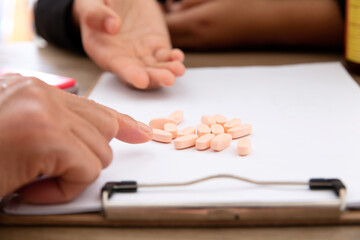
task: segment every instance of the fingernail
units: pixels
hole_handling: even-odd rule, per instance
[[[116,33],[116,20],[112,18],[108,17],[110,18],[106,18],[105,22],[104,25],[105,23],[105,28],[108,33],[112,34]]]
[[[141,122],[137,122],[139,129],[141,130],[147,134],[151,137],[152,137],[153,132],[152,128],[145,124]]]

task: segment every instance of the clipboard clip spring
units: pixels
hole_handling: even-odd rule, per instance
[[[340,179],[335,179],[313,178],[307,181],[259,181],[229,174],[220,174],[205,177],[185,182],[152,183],[148,184],[140,183],[133,181],[109,182],[105,184],[101,191],[102,206],[104,215],[108,220],[135,219],[148,219],[149,215],[161,219],[173,219],[181,216],[185,219],[192,219],[188,217],[193,213],[188,216],[185,212],[194,210],[199,211],[207,211],[210,209],[223,210],[230,213],[231,217],[238,219],[238,211],[245,208],[250,208],[254,211],[265,211],[264,214],[268,213],[267,209],[275,209],[279,212],[274,217],[289,217],[289,213],[285,212],[289,210],[292,218],[295,212],[298,213],[303,217],[321,218],[324,217],[338,218],[346,207],[346,188]],[[338,196],[337,200],[304,202],[305,201],[291,202],[238,202],[226,203],[222,202],[214,203],[176,204],[166,203],[156,204],[158,203],[142,204],[119,204],[115,201],[113,202],[109,200],[115,193],[136,193],[139,188],[174,187],[181,187],[188,186],[214,179],[220,178],[224,178],[247,182],[253,184],[264,186],[300,186],[309,187],[310,190],[329,190],[334,192]],[[200,215],[196,217],[207,219],[212,219],[212,214]],[[220,219],[227,219],[228,214],[225,216],[215,216]],[[175,211],[166,211],[170,209],[175,209]],[[234,213],[237,217],[233,217]]]
[[[106,183],[102,189],[102,196],[106,191],[108,200],[115,193],[133,193],[137,192],[138,188],[143,187],[172,187],[187,186],[210,180],[214,179],[223,178],[236,179],[234,180],[242,181],[258,185],[308,185],[311,190],[333,190],[336,195],[341,199],[342,205],[343,210],[345,206],[346,188],[340,179],[330,178],[331,179],[319,178],[313,178],[306,182],[272,181],[258,181],[234,175],[226,174],[221,174],[217,175],[214,175],[186,182],[170,183],[143,184],[139,184],[135,181],[131,181],[111,182]]]

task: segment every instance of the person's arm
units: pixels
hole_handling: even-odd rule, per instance
[[[176,6],[175,10],[167,14],[167,19],[173,43],[176,47],[200,49],[243,47],[274,46],[305,46],[325,48],[341,48],[343,41],[343,20],[340,8],[336,0],[289,0],[285,1],[279,0],[201,0],[182,0],[183,7]]]
[[[274,6],[272,14],[268,16],[269,18],[274,17],[273,27],[275,32],[269,34],[273,39],[274,43],[289,46],[310,46],[322,48],[343,48],[344,30],[344,23],[339,5],[336,0],[319,0],[315,1],[309,0],[291,0],[282,5],[278,0]],[[270,5],[264,7],[271,7]]]

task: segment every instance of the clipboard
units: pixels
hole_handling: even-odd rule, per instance
[[[139,184],[134,181],[109,182],[102,188],[101,193],[103,209],[102,214],[96,213],[49,216],[14,216],[0,213],[0,224],[10,226],[14,225],[31,226],[35,225],[50,226],[56,226],[60,225],[73,226],[138,227],[218,227],[250,226],[282,226],[305,225],[340,225],[347,225],[360,224],[360,211],[349,210],[345,210],[346,186],[338,179],[311,179],[306,182],[262,182],[231,175],[223,174],[195,180],[190,182],[176,183],[144,184]],[[219,204],[210,206],[149,206],[135,207],[122,206],[115,204],[109,204],[108,200],[113,194],[135,193],[139,188],[172,186],[172,187],[195,184],[200,182],[219,178],[229,178],[259,185],[297,185],[308,186],[310,190],[320,190],[331,191],[338,196],[337,201],[321,202],[316,202],[308,204],[300,203],[281,204],[267,203],[258,204],[248,203],[243,203],[232,206]]]
[[[219,221],[226,220],[231,220],[236,221],[240,219],[244,220],[248,218],[252,220],[285,220],[293,218],[300,219],[338,219],[345,210],[346,200],[346,188],[340,179],[329,179],[317,178],[311,179],[307,182],[299,182],[279,181],[275,182],[263,181],[258,181],[238,176],[226,174],[219,174],[186,182],[147,184],[141,184],[134,181],[109,182],[101,189],[102,208],[104,217],[108,220],[160,220],[165,221],[180,220],[184,221],[199,220],[215,220]],[[129,203],[125,204],[109,201],[114,194],[135,194],[139,188],[155,188],[188,186],[203,182],[221,178],[225,178],[249,183],[261,186],[300,186],[308,186],[310,190],[326,190],[333,191],[338,198],[334,201],[308,202],[246,202],[217,202],[209,204],[207,203],[163,203],[135,204]],[[244,210],[252,211],[252,214],[243,216]]]
[[[333,207],[321,209],[317,208],[309,208],[289,206],[285,208],[277,207],[242,207],[238,206],[235,211],[230,207],[220,209],[209,206],[203,208],[194,215],[194,210],[200,210],[195,208],[181,209],[172,208],[174,214],[171,218],[167,219],[154,213],[148,214],[144,214],[143,218],[119,218],[115,215],[113,220],[109,221],[98,214],[80,214],[56,216],[2,216],[6,223],[29,224],[56,225],[60,224],[69,225],[86,225],[109,226],[247,226],[270,225],[292,225],[325,224],[353,224],[360,223],[360,211],[341,211],[339,207]],[[139,185],[148,183],[139,179]],[[168,216],[169,211],[165,213]]]
[[[276,224],[283,225],[306,224],[323,224],[334,223],[338,224],[359,222],[358,214],[360,212],[356,210],[345,210],[345,187],[341,184],[337,185],[342,180],[332,179],[311,179],[300,183],[305,187],[316,189],[312,184],[318,181],[320,185],[326,183],[328,191],[334,191],[335,188],[342,189],[341,194],[335,190],[335,194],[339,194],[338,198],[336,202],[313,202],[305,204],[301,202],[285,204],[283,202],[279,204],[272,202],[257,203],[227,204],[220,203],[207,205],[187,205],[183,203],[178,204],[162,205],[151,204],[147,205],[124,205],[117,202],[111,202],[112,194],[123,196],[123,194],[137,194],[137,190],[149,187],[156,185],[160,188],[165,185],[175,187],[174,185],[184,185],[184,182],[177,182],[167,183],[163,181],[155,184],[149,181],[140,180],[138,181],[109,183],[104,186],[101,193],[103,214],[107,220],[114,224],[120,224],[125,222],[134,224],[139,223],[155,224],[163,226],[197,226],[201,225],[210,226],[222,226],[226,225],[230,226],[249,225],[269,225]],[[240,180],[236,176],[224,174],[224,175],[211,176],[207,179],[228,177]],[[250,180],[251,183],[257,184],[262,182],[241,178],[241,180]],[[197,80],[204,76],[200,74],[195,75],[191,77],[197,76]],[[196,99],[195,95],[187,96],[190,99]],[[132,99],[133,95],[129,94],[125,97]],[[173,96],[178,93],[173,92],[168,96]],[[112,103],[105,98],[104,103]],[[192,90],[185,88],[189,86],[184,83],[184,89]],[[265,80],[262,84],[266,85]],[[318,190],[325,187],[321,186]],[[350,215],[351,221],[348,222]],[[195,182],[200,179],[194,179]],[[320,172],[314,174],[321,174]]]

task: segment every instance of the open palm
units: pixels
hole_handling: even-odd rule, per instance
[[[109,0],[104,3],[116,13],[121,20],[122,24],[119,32],[113,35],[95,30],[87,25],[85,18],[80,18],[80,26],[83,44],[86,53],[103,69],[115,73],[119,79],[137,88],[144,89],[155,88],[163,86],[172,86],[175,82],[175,78],[184,74],[185,68],[182,62],[184,57],[183,52],[177,49],[172,49],[167,29],[161,12],[156,2],[152,0]],[[92,15],[85,12],[88,16]]]

